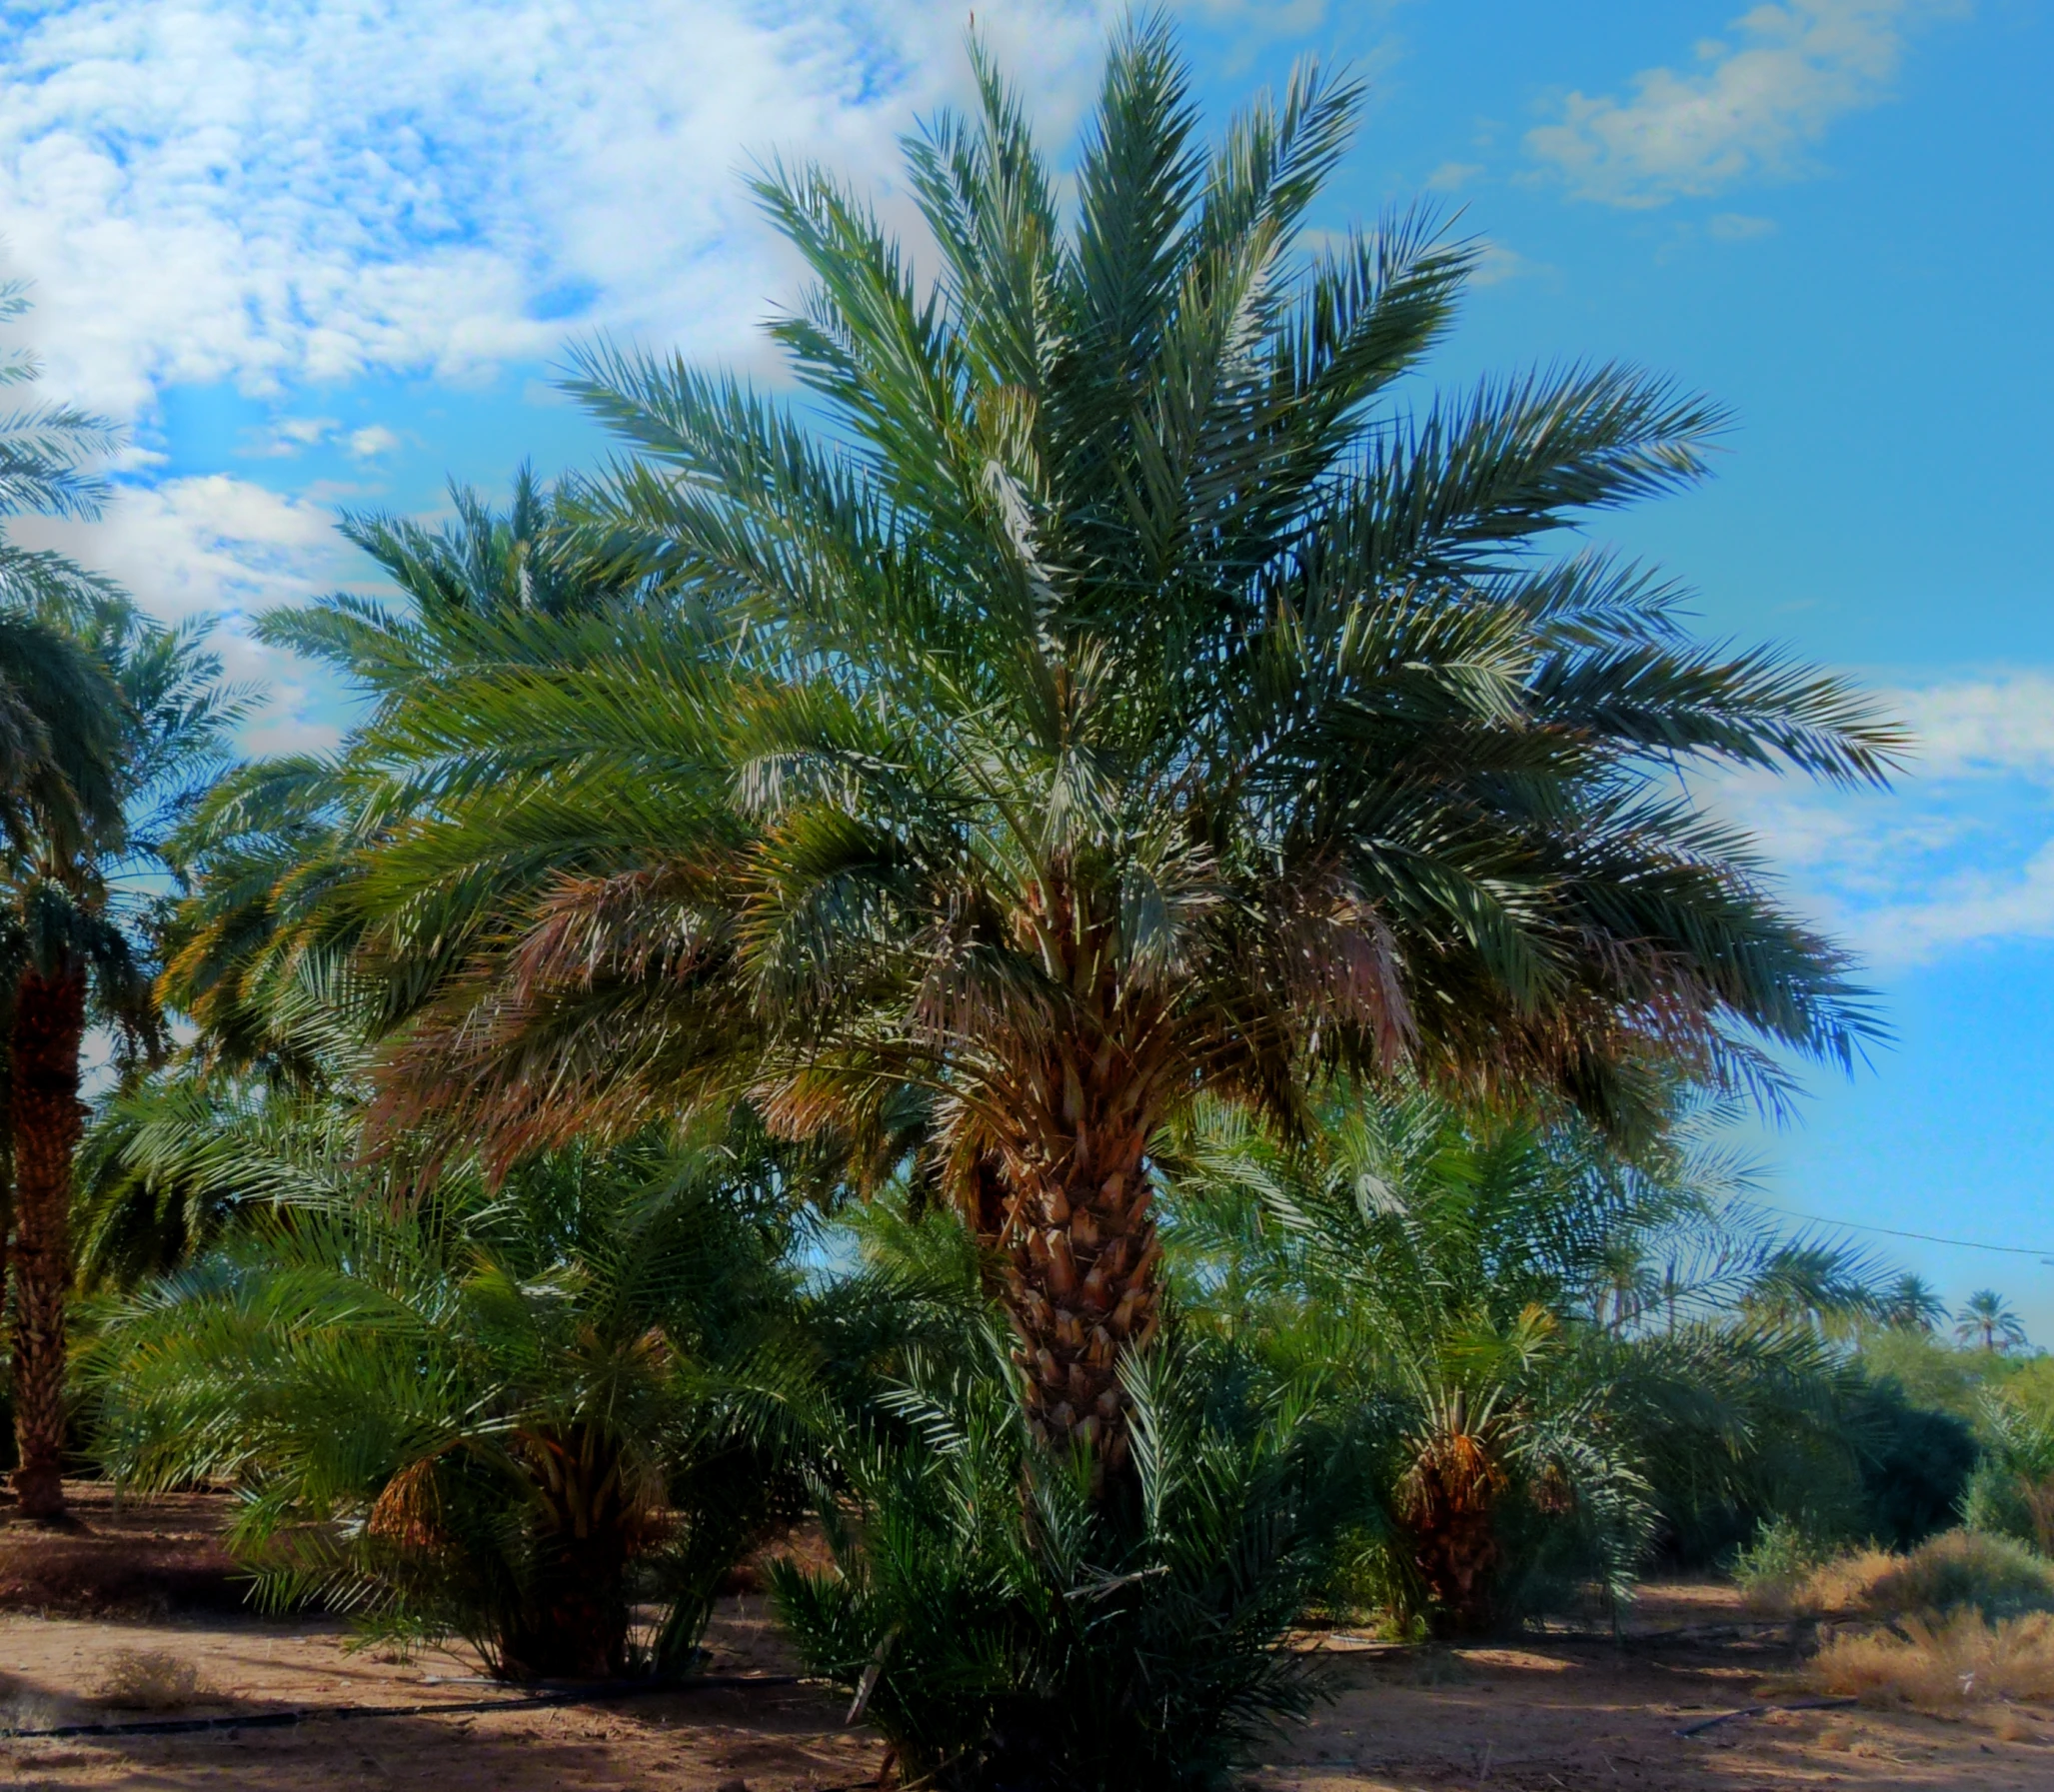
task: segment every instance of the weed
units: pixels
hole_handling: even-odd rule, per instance
[[[121,1649],[110,1657],[95,1695],[102,1703],[120,1708],[159,1711],[182,1708],[213,1696],[213,1691],[194,1664],[165,1651]]]
[[[1894,1629],[1837,1636],[1814,1657],[1806,1677],[1817,1691],[1883,1704],[1899,1703],[1942,1714],[1958,1714],[1970,1706],[2013,1700],[2040,1701],[2054,1698],[2054,1615],[2043,1612],[1989,1622],[1972,1610],[1961,1610],[1943,1621],[1911,1616]]]

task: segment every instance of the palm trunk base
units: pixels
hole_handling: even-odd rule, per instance
[[[59,1469],[55,1465],[39,1464],[18,1468],[10,1478],[18,1502],[14,1516],[19,1520],[50,1524],[76,1524],[68,1512]]]

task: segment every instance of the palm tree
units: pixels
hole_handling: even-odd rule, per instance
[[[1987,1352],[1996,1353],[2026,1343],[2025,1329],[2015,1313],[1994,1289],[1975,1291],[1956,1315],[1955,1336],[1963,1345],[1978,1345]]]
[[[0,1019],[8,1038],[0,1122],[8,1170],[15,1291],[13,1393],[23,1454],[15,1482],[25,1516],[54,1517],[62,1508],[56,1468],[62,1438],[63,1300],[68,1278],[63,1240],[71,1156],[80,1131],[76,1060],[85,1022],[83,973],[72,974],[73,961],[97,964],[109,989],[126,978],[118,953],[81,915],[97,898],[96,859],[124,850],[128,788],[120,762],[133,744],[135,716],[104,661],[105,636],[128,611],[116,588],[58,553],[22,548],[4,537],[4,523],[23,514],[89,519],[100,511],[107,487],[86,468],[116,441],[105,421],[63,404],[19,407],[0,420]],[[41,371],[32,355],[18,349],[0,356],[0,386],[30,385]],[[0,321],[16,319],[28,308],[23,287],[0,285]]]
[[[111,786],[116,808],[92,826],[47,830],[12,854],[0,890],[0,965],[4,965],[11,1063],[10,1121],[14,1176],[14,1317],[12,1379],[18,1458],[14,1481],[22,1516],[52,1522],[65,1518],[61,1479],[66,1427],[66,1303],[71,1289],[70,1206],[84,1111],[79,1099],[84,1040],[90,1023],[110,1025],[127,1054],[152,1052],[160,1039],[145,937],[167,865],[163,845],[222,763],[226,734],[242,714],[242,699],[220,686],[220,660],[204,650],[204,627],[163,630],[118,596],[102,593],[90,612],[73,618],[73,635],[110,674],[121,704]]]
[[[1459,1106],[1418,1089],[1398,1095],[1361,1090],[1323,1106],[1303,1139],[1288,1147],[1244,1116],[1208,1102],[1157,1140],[1169,1272],[1186,1331],[1223,1332],[1286,1381],[1306,1380],[1385,1431],[1362,1575],[1376,1600],[1445,1634],[1473,1633],[1503,1622],[1551,1575],[1596,1579],[1615,1598],[1628,1592],[1653,1531],[1685,1535],[1729,1514],[1746,1514],[1794,1460],[1815,1486],[1845,1480],[1844,1377],[1834,1353],[1809,1329],[1756,1327],[1742,1305],[1758,1264],[1776,1249],[1730,1201],[1745,1172],[1711,1147],[1687,1109],[1656,1143],[1624,1157],[1585,1123]],[[1665,1260],[1665,1323],[1618,1307],[1619,1265]]]
[[[1167,29],[1144,21],[1119,34],[1076,172],[1073,224],[1017,101],[979,52],[980,114],[938,119],[910,148],[911,179],[942,256],[928,288],[865,205],[817,169],[776,170],[757,189],[817,283],[776,330],[825,425],[681,363],[591,348],[572,389],[642,454],[588,495],[595,531],[676,580],[676,601],[599,625],[536,621],[519,660],[472,661],[398,691],[359,741],[413,808],[404,839],[365,847],[354,895],[373,960],[411,991],[413,1020],[389,1061],[385,1123],[478,1131],[498,1158],[745,1092],[780,1129],[873,1141],[915,1100],[929,1165],[994,1251],[1037,1435],[1120,1464],[1127,1449],[1119,1364],[1159,1323],[1149,1141],[1201,1091],[1298,1119],[1305,1088],[1334,1070],[1542,1090],[1629,1129],[1671,1066],[1775,1097],[1774,1047],[1845,1060],[1869,1024],[1834,948],[1773,906],[1744,842],[1695,809],[1674,774],[1704,764],[1790,765],[1836,782],[1881,779],[1899,739],[1839,685],[1762,651],[1727,656],[1683,636],[1673,587],[1601,555],[1545,552],[1565,524],[1699,479],[1717,410],[1616,366],[1523,375],[1408,413],[1391,394],[1446,330],[1474,254],[1418,214],[1309,250],[1301,224],[1347,142],[1359,94],[1312,71],[1245,114],[1207,157]]]
[[[1882,1295],[1882,1316],[1889,1325],[1930,1335],[1950,1315],[1937,1290],[1923,1276],[1908,1272],[1898,1278]]]
[[[438,529],[379,513],[346,514],[340,529],[399,588],[405,609],[350,593],[259,619],[259,634],[267,643],[330,665],[371,699],[372,721],[340,756],[292,755],[238,767],[211,791],[175,844],[191,868],[194,893],[175,919],[164,983],[165,998],[199,1026],[198,1048],[210,1062],[235,1068],[259,1064],[288,1079],[319,1075],[319,1064],[287,1060],[266,1016],[274,993],[296,1007],[295,988],[308,961],[343,957],[362,935],[358,889],[366,853],[393,845],[415,814],[433,815],[443,794],[425,768],[381,753],[377,723],[431,681],[488,665],[503,673],[561,665],[570,636],[660,602],[669,585],[663,575],[579,530],[564,487],[544,488],[525,464],[515,474],[510,504],[499,513],[471,488],[450,486],[454,521]],[[416,962],[394,998],[403,1008],[430,977]],[[538,877],[537,865],[508,844],[507,857]]]
[[[781,1468],[782,1440],[807,1424],[811,1364],[800,1342],[774,1163],[713,1148],[678,1153],[653,1145],[535,1159],[494,1193],[469,1172],[446,1177],[434,1201],[396,1200],[389,1169],[360,1163],[346,1099],[246,1089],[198,1130],[166,1126],[154,1149],[182,1153],[190,1176],[223,1185],[234,1212],[219,1242],[181,1272],[147,1285],[109,1312],[91,1351],[106,1466],[144,1488],[221,1475],[248,1496],[231,1542],[274,1604],[319,1597],[386,1635],[465,1637],[500,1676],[620,1674],[632,1664],[674,1672],[690,1663],[723,1576],[773,1521],[798,1512],[799,1483]],[[646,1600],[660,1613],[637,1646],[635,1605]]]

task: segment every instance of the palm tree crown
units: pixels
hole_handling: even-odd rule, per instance
[[[1772,904],[1744,841],[1705,817],[1674,776],[1706,764],[1787,765],[1837,782],[1880,779],[1897,741],[1840,686],[1768,653],[1705,650],[1682,633],[1674,588],[1599,553],[1548,554],[1575,519],[1697,481],[1719,413],[1658,380],[1610,365],[1523,375],[1409,412],[1392,395],[1447,329],[1475,254],[1416,213],[1309,249],[1304,220],[1348,141],[1358,90],[1309,71],[1238,119],[1208,156],[1167,31],[1144,21],[1117,38],[1076,170],[1074,220],[1014,96],[979,54],[980,111],[937,119],[909,147],[910,175],[941,260],[927,285],[866,205],[817,169],[774,169],[757,191],[815,280],[774,332],[811,396],[805,414],[677,362],[592,347],[572,388],[640,454],[587,495],[593,534],[674,583],[676,599],[597,620],[537,619],[517,652],[467,660],[394,695],[359,744],[412,806],[404,833],[365,855],[357,893],[375,954],[422,997],[390,1072],[389,1115],[479,1123],[502,1155],[700,1100],[747,1093],[785,1130],[878,1139],[918,1106],[931,1167],[1006,1253],[1004,1275],[1041,1434],[1124,1452],[1117,1359],[1155,1326],[1149,1139],[1202,1090],[1292,1118],[1322,1075],[1411,1073],[1473,1088],[1516,1078],[1624,1126],[1670,1086],[1664,1067],[1774,1093],[1774,1046],[1844,1060],[1868,1025],[1836,951]]]
[[[1986,1289],[1974,1292],[1956,1315],[1955,1336],[1963,1345],[1974,1345],[1993,1353],[2024,1344],[2028,1339],[2023,1324],[1997,1291]]]
[[[1945,1303],[1930,1282],[1918,1274],[1907,1272],[1890,1285],[1882,1297],[1882,1316],[1890,1325],[1929,1334],[1948,1318],[1948,1312]]]

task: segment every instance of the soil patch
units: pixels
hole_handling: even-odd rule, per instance
[[[77,1527],[53,1531],[9,1520],[9,1508],[0,1507],[0,1609],[65,1615],[158,1617],[193,1611],[233,1612],[244,1608],[247,1588],[220,1541],[232,1504],[227,1495],[202,1492],[118,1501],[105,1482],[66,1482],[66,1493]]]
[[[2042,1792],[2054,1783],[2054,1708],[2012,1703],[1943,1720],[1892,1709],[1774,1710],[1684,1738],[1678,1730],[1747,1705],[1794,1703],[1795,1630],[1750,1620],[1727,1587],[1651,1587],[1619,1617],[1620,1643],[1601,1637],[1588,1621],[1474,1649],[1396,1650],[1329,1633],[1306,1638],[1333,1699],[1259,1751],[1247,1792]],[[874,1783],[886,1756],[875,1736],[845,1727],[846,1701],[813,1687],[768,1683],[795,1665],[756,1592],[724,1600],[708,1640],[715,1674],[767,1677],[764,1684],[668,1691],[616,1703],[304,1721],[289,1729],[0,1741],[0,1787],[172,1792],[234,1784],[304,1792],[399,1786],[643,1792],[822,1792]],[[0,1582],[35,1610],[0,1614],[0,1717],[14,1727],[363,1706],[467,1705],[519,1693],[476,1682],[477,1665],[457,1651],[400,1658],[349,1649],[347,1629],[332,1620],[272,1621],[235,1607],[241,1592],[216,1537],[228,1503],[204,1494],[113,1509],[105,1490],[79,1487],[82,1534],[0,1529]],[[113,1698],[147,1696],[159,1709],[121,1710]],[[185,1687],[194,1702],[161,1709]]]

